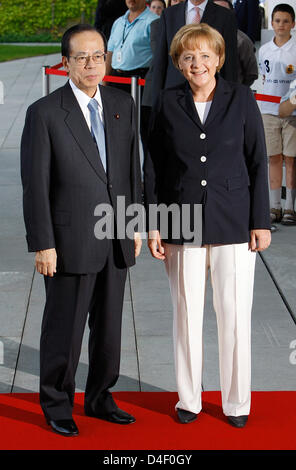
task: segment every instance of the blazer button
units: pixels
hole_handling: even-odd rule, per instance
[[[205,133],[201,133],[200,135],[200,139],[202,139],[202,140],[206,138],[206,134]]]
[[[200,162],[206,162],[207,159],[206,156],[201,156],[200,160],[202,161]]]
[[[206,186],[207,185],[207,181],[206,180],[202,180],[201,183],[202,186]]]
[[[108,185],[109,189],[112,189],[113,185],[112,187],[112,184],[110,184]]]

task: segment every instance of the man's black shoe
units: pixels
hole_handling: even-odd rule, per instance
[[[188,424],[194,422],[197,418],[198,415],[195,413],[185,410],[177,408],[177,413],[179,420],[182,424]]]
[[[232,416],[227,416],[228,421],[231,425],[235,427],[240,428],[244,427],[246,424],[248,419],[248,415],[242,415],[240,416],[236,416],[238,417]]]
[[[85,410],[85,414],[88,416],[108,421],[113,423],[120,424],[131,424],[135,422],[136,420],[133,416],[122,410],[118,408],[118,409],[110,413],[98,414],[90,412],[87,410]]]
[[[78,429],[73,419],[64,419],[60,420],[47,420],[48,426],[49,424],[54,432],[67,437],[73,436],[77,436],[79,433]]]

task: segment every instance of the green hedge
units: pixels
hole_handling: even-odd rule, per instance
[[[78,22],[88,22],[93,24],[97,0],[0,0],[0,41],[22,41],[26,40],[41,41],[59,40],[66,28]]]

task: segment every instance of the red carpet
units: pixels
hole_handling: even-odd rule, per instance
[[[50,449],[65,450],[143,450],[147,449],[162,450],[278,450],[296,450],[295,428],[296,422],[296,392],[253,392],[251,414],[246,427],[242,429],[233,428],[228,423],[221,410],[220,392],[203,392],[203,409],[197,421],[188,425],[178,424],[174,410],[174,406],[177,400],[177,394],[164,392],[117,392],[113,394],[119,407],[134,415],[138,422],[124,427],[85,416],[83,410],[83,394],[76,394],[76,399],[73,416],[80,430],[79,437],[67,438],[54,434],[46,424],[39,405],[37,394],[26,393],[0,394],[0,450],[46,450]]]

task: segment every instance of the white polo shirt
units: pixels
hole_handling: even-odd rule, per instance
[[[296,79],[296,41],[293,36],[289,41],[279,48],[275,43],[274,39],[263,45],[259,50],[259,68],[264,80],[263,85],[263,94],[282,97],[288,92],[291,82]],[[260,107],[262,114],[269,114],[278,115],[279,103],[260,102]],[[294,111],[292,115],[296,115],[296,111]]]

